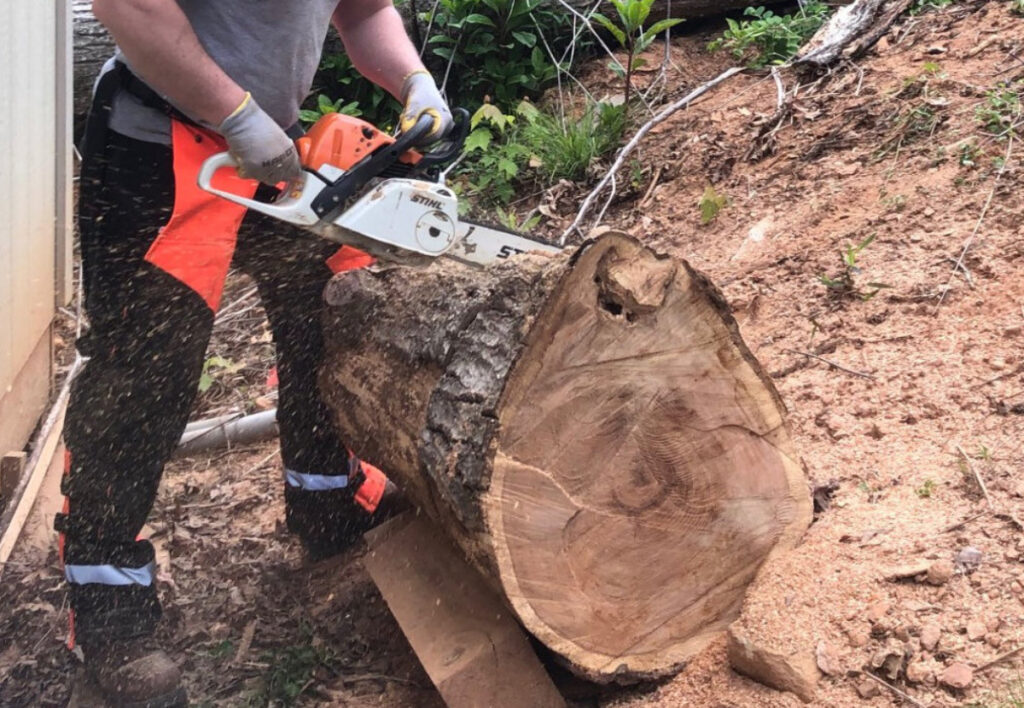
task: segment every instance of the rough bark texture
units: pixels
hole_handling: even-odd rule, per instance
[[[85,116],[88,110],[93,84],[103,64],[114,52],[114,42],[105,29],[95,18],[92,13],[92,0],[72,0],[74,28],[74,112],[77,120]]]
[[[723,300],[710,282],[683,263],[655,254],[627,236],[608,233],[570,257],[527,256],[485,271],[446,261],[421,270],[387,268],[342,274],[328,285],[325,329],[330,354],[322,373],[322,387],[345,436],[357,453],[385,469],[444,529],[504,597],[525,627],[581,674],[600,681],[626,681],[662,675],[679,667],[737,617],[745,589],[770,551],[792,545],[810,522],[810,501],[802,471],[791,452],[780,399],[743,342]]]

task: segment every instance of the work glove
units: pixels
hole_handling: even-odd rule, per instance
[[[269,185],[275,185],[281,182],[297,180],[301,177],[301,164],[294,144],[281,127],[264,111],[247,92],[245,98],[238,108],[221,123],[217,130],[226,140],[229,152],[238,164],[238,174],[245,178],[254,179]]]
[[[412,129],[424,114],[433,117],[433,127],[425,140],[430,141],[442,138],[449,130],[453,124],[452,113],[430,74],[425,70],[417,70],[407,75],[402,83],[401,96],[404,106],[401,116],[400,128],[404,132]]]

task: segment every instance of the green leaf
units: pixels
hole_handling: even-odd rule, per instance
[[[514,31],[510,33],[519,43],[528,48],[534,48],[537,44],[537,39],[536,35],[528,32]]]
[[[594,13],[591,17],[613,35],[620,45],[626,46],[626,34],[607,17],[600,13]]]
[[[198,386],[198,391],[201,393],[205,393],[211,388],[214,381],[213,377],[205,372],[201,374]]]
[[[475,129],[482,120],[487,120],[500,127],[504,125],[506,116],[501,111],[498,107],[492,104],[486,103],[481,105],[471,118],[470,127]]]
[[[306,123],[314,123],[320,119],[321,115],[318,111],[315,111],[306,109],[302,109],[299,113],[300,120]]]
[[[481,126],[473,130],[467,137],[464,146],[465,153],[470,153],[476,150],[482,151],[490,146],[492,139],[492,133],[486,128]]]
[[[719,213],[728,203],[728,199],[723,195],[718,194],[712,185],[708,185],[698,203],[701,216],[701,221],[702,225],[707,225],[716,219]]]
[[[478,13],[471,13],[464,18],[464,22],[467,24],[471,24],[482,25],[492,27],[497,27],[493,20],[486,16]]]
[[[662,32],[682,22],[682,19],[674,19],[670,18],[657,22],[645,31],[641,37],[641,41],[649,41]]]
[[[518,172],[518,168],[514,162],[508,158],[500,157],[497,164],[498,169],[504,173],[506,177],[510,178],[515,177]]]

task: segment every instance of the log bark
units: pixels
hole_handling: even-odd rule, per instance
[[[593,680],[624,682],[670,674],[701,649],[737,616],[745,589],[769,552],[792,545],[811,521],[808,488],[784,426],[782,402],[742,340],[726,304],[710,282],[683,262],[655,254],[628,236],[612,233],[586,245],[572,256],[520,256],[515,262],[482,271],[448,261],[420,270],[390,266],[338,275],[326,289],[325,335],[329,354],[320,378],[343,435],[358,454],[381,466],[447,533],[508,603],[524,626],[577,672]]]

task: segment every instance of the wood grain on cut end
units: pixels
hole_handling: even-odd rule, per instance
[[[707,296],[707,284],[674,261],[659,258],[628,237],[607,235],[584,251],[545,305],[508,380],[500,406],[498,439],[486,512],[503,589],[527,628],[582,672],[603,680],[663,674],[688,659],[738,614],[744,590],[769,552],[781,541],[790,542],[809,522],[810,506],[802,471],[790,454],[778,398],[755,369],[719,299]]]

